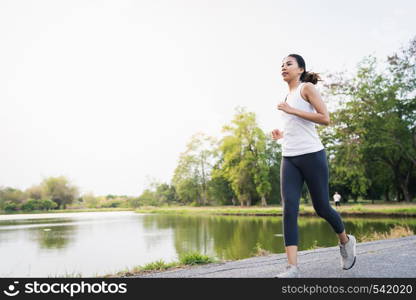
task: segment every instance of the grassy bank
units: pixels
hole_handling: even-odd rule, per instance
[[[23,211],[11,212],[0,211],[0,214],[11,215],[16,214],[44,214],[63,213],[69,213],[90,212],[101,212],[122,211],[132,211],[135,209],[123,208],[74,208],[70,208],[68,209],[46,210]]]
[[[129,211],[134,211],[138,213],[178,214],[185,214],[224,215],[264,216],[282,216],[282,206],[272,205],[266,207],[256,206],[247,207],[235,206],[218,206],[196,207],[186,206],[142,207],[135,210],[131,208],[73,208],[54,210],[27,211],[9,212],[0,211],[0,214],[21,214],[68,213],[91,212]],[[416,217],[416,203],[397,204],[344,204],[336,209],[341,215],[360,216],[375,216],[398,217]],[[299,214],[305,216],[312,216],[316,215],[312,205],[304,204],[300,204]]]
[[[146,264],[147,265],[134,267],[130,269],[121,271],[114,274],[108,274],[102,277],[105,278],[120,277],[128,277],[141,275],[153,272],[165,271],[169,270],[186,268],[191,266],[200,265],[218,262],[227,262],[223,260],[219,260],[215,258],[204,255],[197,252],[184,253],[186,254],[181,255],[179,261],[175,262],[167,263],[162,260],[160,260]],[[262,248],[261,244],[257,243],[255,247],[252,252],[252,256],[264,256],[271,255],[271,252]]]
[[[196,252],[192,252],[190,253],[186,253],[180,256],[179,261],[175,262],[167,263],[162,260],[155,261],[147,264],[143,266],[137,266],[130,269],[125,270],[118,272],[115,274],[109,274],[102,276],[105,278],[118,277],[122,277],[135,276],[151,272],[171,270],[174,269],[185,268],[190,266],[206,264],[216,262],[216,259]]]
[[[261,207],[257,206],[250,207],[230,206],[217,206],[201,207],[179,206],[173,207],[143,207],[135,211],[138,213],[148,213],[171,214],[195,214],[218,215],[235,215],[258,216],[282,216],[282,206],[276,206]],[[344,216],[375,216],[398,217],[416,217],[416,204],[411,204],[408,203],[404,204],[347,204],[336,208],[339,213]],[[302,216],[312,216],[316,214],[312,205],[305,205],[300,205],[299,214]]]

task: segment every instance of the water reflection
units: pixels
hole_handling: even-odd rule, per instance
[[[281,217],[156,215],[150,214],[137,214],[132,212],[61,214],[59,218],[45,215],[26,219],[21,216],[15,219],[0,216],[0,257],[5,258],[0,265],[0,277],[72,276],[77,273],[86,276],[98,276],[116,272],[162,259],[167,262],[177,260],[180,254],[191,251],[195,251],[225,260],[246,258],[252,256],[258,243],[264,249],[274,253],[284,253]],[[313,246],[326,247],[337,245],[338,240],[328,223],[321,219],[312,217],[301,217],[299,220],[300,250],[308,249]],[[346,229],[358,237],[374,232],[385,233],[396,225],[406,225],[416,232],[416,218],[400,219],[377,218],[377,219],[344,218]]]
[[[61,249],[69,246],[70,242],[74,241],[76,234],[76,226],[56,226],[49,228],[43,228],[35,229],[31,230],[31,234],[30,235],[32,240],[38,243],[39,247],[42,249]]]
[[[239,259],[252,256],[258,243],[264,249],[274,253],[281,253],[285,252],[282,230],[282,217],[253,217],[231,216],[205,216],[163,215],[147,215],[143,225],[148,228],[173,228],[174,243],[177,253],[196,251],[223,259]],[[328,223],[320,218],[310,217],[299,217],[299,250],[306,250],[312,247],[329,247],[338,245],[338,238]],[[394,219],[380,218],[372,219],[344,218],[345,227],[348,233],[352,233],[358,238],[373,232],[383,233],[387,232],[396,225],[407,225],[416,232],[416,219]]]

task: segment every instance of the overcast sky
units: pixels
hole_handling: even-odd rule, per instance
[[[82,193],[139,195],[152,178],[164,182],[170,182],[180,154],[193,134],[200,131],[219,138],[222,126],[230,122],[238,105],[257,114],[259,125],[267,132],[280,126],[276,105],[286,95],[287,87],[280,77],[281,60],[289,53],[299,53],[305,58],[307,70],[322,72],[353,71],[362,57],[372,54],[382,59],[407,44],[416,33],[416,1],[351,1],[203,0],[137,0],[133,1],[53,0],[48,1],[0,0],[0,185],[24,189],[40,183],[44,177],[64,175],[80,188]]]

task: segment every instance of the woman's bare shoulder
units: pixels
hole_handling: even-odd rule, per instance
[[[315,92],[316,90],[315,85],[310,82],[305,82],[302,87],[301,92],[301,97],[306,100],[306,101],[310,103],[308,96]]]

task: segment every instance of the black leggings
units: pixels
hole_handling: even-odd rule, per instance
[[[313,206],[317,214],[329,223],[337,234],[341,233],[345,230],[340,215],[330,206],[329,199],[329,191],[328,180],[329,174],[325,148],[319,151],[291,157],[282,157],[280,174],[281,192],[283,207],[283,224],[284,230],[285,246],[298,245],[298,226],[297,222],[299,207],[299,202],[304,181],[306,181],[307,186],[312,199]]]

